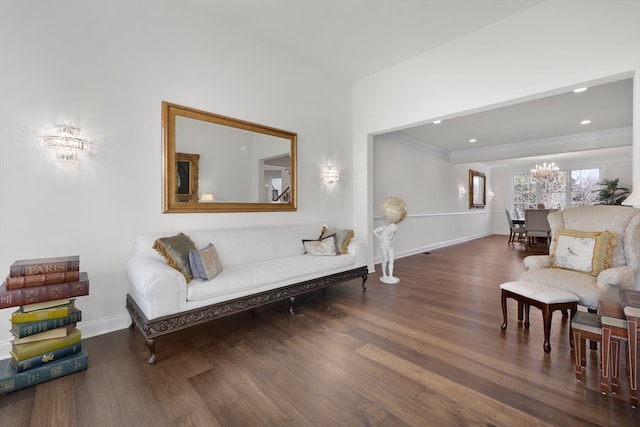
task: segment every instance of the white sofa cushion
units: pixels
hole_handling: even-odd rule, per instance
[[[208,300],[212,303],[222,300],[231,299],[270,289],[276,285],[281,286],[321,276],[353,265],[354,255],[345,254],[337,256],[315,256],[307,254],[258,262],[228,266],[219,274],[211,280],[204,282],[191,282],[187,287],[187,301]]]
[[[514,293],[545,304],[553,304],[569,302],[576,302],[580,299],[575,295],[569,292],[564,291],[555,287],[551,287],[530,281],[511,281],[500,285],[501,289]]]

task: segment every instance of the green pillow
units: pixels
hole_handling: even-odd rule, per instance
[[[195,249],[195,245],[188,236],[182,233],[175,235],[176,236],[159,238],[154,242],[153,249],[157,250],[164,258],[167,264],[181,272],[185,277],[188,284],[193,277],[192,272],[190,267],[189,256],[191,249]]]

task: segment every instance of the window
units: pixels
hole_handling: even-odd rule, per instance
[[[591,205],[597,200],[597,191],[599,188],[598,182],[600,181],[599,175],[599,169],[586,169],[582,170],[571,170],[571,207]]]
[[[600,171],[597,167],[592,169],[578,169],[559,172],[558,176],[552,180],[540,182],[533,179],[530,174],[513,174],[513,203],[514,209],[518,216],[526,209],[536,208],[538,203],[542,203],[548,208],[563,209],[567,207],[585,206],[594,204],[597,196],[598,184],[600,177]]]

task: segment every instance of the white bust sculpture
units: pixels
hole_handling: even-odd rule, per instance
[[[389,224],[384,226],[381,226],[373,230],[374,235],[380,240],[380,245],[382,257],[382,276],[379,280],[384,283],[391,284],[399,283],[399,278],[393,276],[394,258],[393,239],[397,231],[397,224],[405,218],[407,210],[405,202],[401,199],[396,197],[389,197],[381,206],[380,211]]]

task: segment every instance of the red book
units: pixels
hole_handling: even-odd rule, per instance
[[[26,305],[48,301],[87,295],[89,294],[89,282],[87,272],[80,272],[80,280],[71,282],[52,284],[26,288],[7,290],[4,281],[0,288],[0,309],[10,307]]]
[[[43,274],[70,271],[79,271],[79,256],[69,256],[48,258],[44,258],[21,260],[15,261],[10,267],[10,277],[26,276]]]
[[[6,282],[5,280],[7,290],[51,284],[67,282],[78,281],[80,273],[79,271],[67,271],[63,272],[56,272],[32,275],[11,277],[12,276],[7,277]]]

